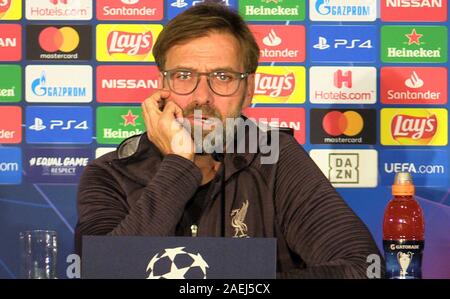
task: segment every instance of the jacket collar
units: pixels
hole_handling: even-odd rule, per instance
[[[119,164],[122,173],[144,184],[148,183],[148,178],[144,179],[139,179],[143,175],[142,171],[146,169],[154,173],[155,167],[158,167],[164,156],[160,151],[148,138],[146,133],[142,134],[133,136],[125,140],[118,146],[113,164]],[[249,131],[258,128],[258,138],[263,138],[267,134],[259,134],[261,131],[254,122],[247,121],[245,128],[245,134],[239,139],[236,138],[233,151],[228,150],[223,156],[223,165],[225,169],[225,179],[227,180],[236,173],[248,167],[256,157],[257,153],[249,151]],[[236,150],[236,146],[245,141],[245,152],[239,154]],[[145,164],[145,167],[132,167],[134,163]],[[242,114],[241,119],[248,120]],[[259,151],[259,147],[257,147],[257,152]],[[154,165],[155,163],[159,165]]]

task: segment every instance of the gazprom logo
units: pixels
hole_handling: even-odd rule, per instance
[[[41,76],[32,81],[32,90],[33,94],[37,96],[52,97],[86,97],[86,87],[66,86],[47,86],[47,80],[45,71],[43,71]]]
[[[374,21],[376,18],[376,12],[377,6],[375,0],[350,0],[346,1],[334,0],[316,0],[314,4],[310,6],[310,16],[311,20],[316,21]]]
[[[93,97],[93,73],[92,66],[88,65],[28,65],[26,69],[25,84],[26,102],[47,103],[87,103],[92,101]]]

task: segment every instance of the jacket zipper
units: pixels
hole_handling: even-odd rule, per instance
[[[197,237],[198,233],[198,226],[196,224],[192,224],[190,228],[191,228],[191,233],[192,237]]]

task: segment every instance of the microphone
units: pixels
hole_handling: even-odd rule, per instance
[[[214,152],[212,153],[211,154],[213,159],[217,162],[223,162],[224,158],[224,154],[222,153],[218,153]]]
[[[225,212],[226,214],[225,203],[225,166],[224,159],[225,157],[223,153],[220,153],[214,152],[211,154],[213,159],[217,162],[221,162],[223,166],[223,174],[221,178],[221,206],[222,221],[221,222],[221,236],[225,238],[225,227],[226,217]]]

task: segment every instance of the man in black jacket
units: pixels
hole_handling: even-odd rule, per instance
[[[79,218],[76,230],[76,244],[79,252],[83,235],[211,236],[242,237],[277,237],[277,270],[279,278],[366,278],[367,256],[380,253],[367,228],[342,199],[303,149],[290,134],[266,134],[240,114],[250,104],[254,93],[255,75],[259,57],[259,49],[248,27],[239,15],[223,6],[214,4],[200,4],[189,9],[172,20],[161,33],[153,50],[164,88],[152,95],[142,105],[147,133],[127,139],[116,150],[97,159],[86,168],[80,182],[78,197]],[[276,163],[263,163],[266,156],[259,145],[254,152],[247,145],[244,151],[228,151],[229,145],[250,144],[250,137],[255,134],[269,144],[276,145]],[[225,152],[220,158],[203,147],[208,136],[216,137],[222,133]],[[232,131],[218,125],[231,118],[243,120]],[[199,137],[194,131],[199,128],[203,129]],[[235,142],[227,143],[231,137],[236,137]],[[246,132],[242,136],[235,132]]]

